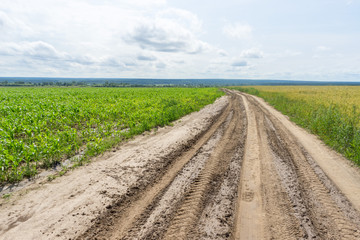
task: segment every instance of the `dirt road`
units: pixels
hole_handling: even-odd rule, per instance
[[[284,116],[258,98],[226,89],[228,97],[221,98],[214,104],[175,123],[174,127],[167,127],[149,135],[140,137],[124,145],[110,157],[92,163],[50,183],[37,182],[32,186],[17,193],[9,200],[2,200],[0,212],[0,239],[7,239],[360,239],[360,172],[345,159],[322,144],[317,138],[296,126]]]

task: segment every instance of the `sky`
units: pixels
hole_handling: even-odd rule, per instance
[[[360,0],[304,0],[300,1],[276,0],[140,0],[0,0],[0,77],[79,77],[134,78],[205,78],[307,80],[350,81],[360,81]]]

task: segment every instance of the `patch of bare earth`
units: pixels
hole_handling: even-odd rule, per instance
[[[8,200],[1,200],[0,219],[0,239],[7,239],[360,239],[360,172],[345,159],[322,144],[317,138],[298,127],[259,98],[226,89],[228,96],[219,99],[199,112],[188,115],[170,127],[164,128],[155,133],[138,137],[122,146],[109,158],[96,161],[50,183],[41,184],[35,183],[17,192]]]

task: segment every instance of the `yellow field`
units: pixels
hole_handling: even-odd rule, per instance
[[[243,87],[246,88],[255,88],[262,92],[277,93],[283,94],[287,98],[295,100],[301,100],[313,105],[319,105],[321,104],[327,106],[334,105],[338,106],[340,111],[350,116],[354,115],[354,106],[357,114],[360,114],[360,86],[256,86],[254,87]]]
[[[284,114],[289,116],[292,121],[318,135],[324,142],[355,162],[360,165],[360,86],[249,86],[247,87],[231,87],[234,89],[258,96],[262,98]]]

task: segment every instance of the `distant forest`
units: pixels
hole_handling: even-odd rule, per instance
[[[344,85],[349,86],[355,86],[360,85],[360,82],[332,81],[310,81],[288,80],[263,80],[241,79],[154,79],[132,78],[58,78],[14,77],[0,77],[0,86],[8,87],[25,86],[30,86],[34,87],[41,86],[77,86],[100,87],[205,87],[238,86],[261,85],[312,85],[316,86],[329,85],[336,85],[340,86]]]

